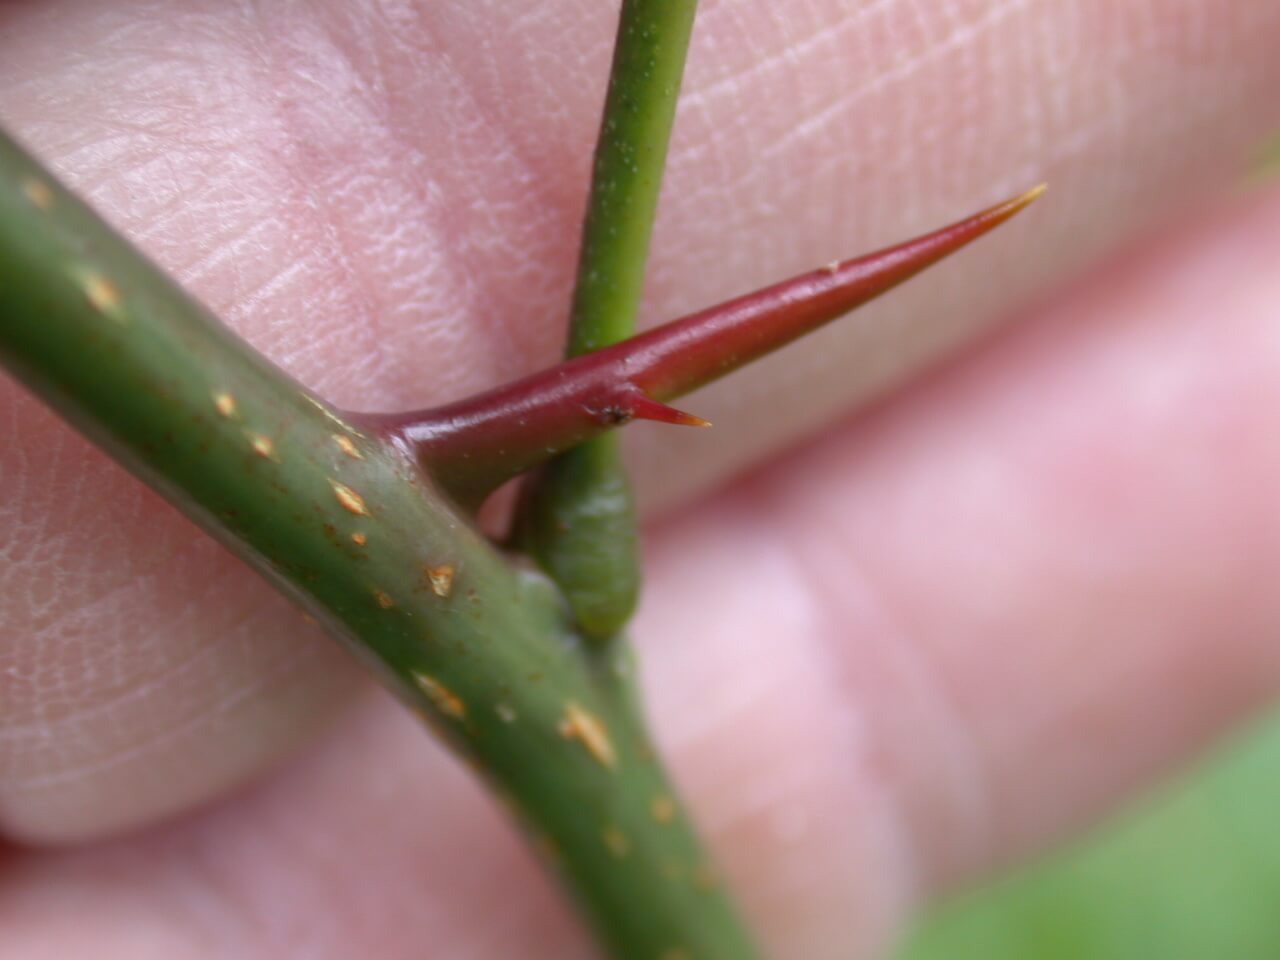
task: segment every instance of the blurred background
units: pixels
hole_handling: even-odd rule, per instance
[[[1275,960],[1280,957],[1280,712],[1279,708],[1255,729],[1223,750],[1194,773],[1056,857],[960,897],[935,912],[908,941],[898,960],[1132,960],[1151,957],[1163,960]],[[1279,134],[1263,149],[1251,182],[1280,176],[1280,138]]]
[[[1280,709],[1255,730],[1226,749],[1195,774],[1057,858],[947,904],[919,930],[901,953],[900,960],[1187,960],[1276,960],[1280,951]]]
[[[943,904],[919,926],[895,960],[1245,960],[1280,959],[1280,712],[1279,708],[1182,779],[1054,857]],[[1280,177],[1280,133],[1265,144],[1244,189]]]

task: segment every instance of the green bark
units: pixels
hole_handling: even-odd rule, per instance
[[[0,359],[31,389],[315,616],[503,792],[561,874],[612,956],[629,960],[681,957],[735,960],[753,955],[727,899],[712,882],[688,821],[667,805],[673,792],[607,658],[585,652],[555,589],[543,576],[502,555],[448,505],[408,456],[362,432],[239,340],[59,185],[28,155],[0,133]]]
[[[634,332],[636,315],[642,294],[652,231],[696,8],[696,0],[624,0],[584,227],[566,356],[577,356],[626,339]],[[639,592],[640,571],[633,498],[616,439],[601,437],[564,454],[539,479],[528,501],[534,534],[528,547],[562,587],[584,633],[599,639],[614,638],[630,620]]]

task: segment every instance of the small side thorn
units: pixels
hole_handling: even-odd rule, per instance
[[[676,425],[707,428],[712,426],[711,422],[695,415],[682,411],[640,393],[631,403],[630,410],[634,418]]]

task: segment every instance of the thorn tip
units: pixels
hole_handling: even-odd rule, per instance
[[[630,405],[630,412],[634,418],[682,426],[699,427],[711,427],[711,422],[695,415],[677,409],[643,394],[638,394]]]
[[[1003,221],[1020,212],[1041,197],[1048,190],[1048,184],[1042,182],[1018,195],[992,207],[987,211],[987,215]]]

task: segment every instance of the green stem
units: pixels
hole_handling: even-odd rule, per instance
[[[696,0],[625,0],[622,9],[607,98],[595,158],[593,179],[581,247],[567,353],[574,357],[617,342],[631,335],[644,284],[650,241],[696,8]]]
[[[652,231],[697,3],[693,0],[624,0],[599,138],[581,247],[566,356],[574,357],[620,342],[632,334],[642,294]],[[538,479],[526,500],[528,547],[562,588],[584,634],[603,641],[614,637],[631,618],[639,591],[639,565],[634,504],[616,440],[601,437],[564,454]]]
[[[554,589],[543,577],[507,560],[441,497],[413,461],[394,445],[364,434],[221,326],[0,133],[0,359],[28,386],[315,616],[504,792],[552,858],[612,956],[629,960],[681,957],[735,960],[752,955],[726,897],[710,881],[691,826],[672,804],[670,786],[611,669],[612,659],[583,655]]]
[[[531,545],[537,558],[565,595],[579,631],[597,643],[623,643],[617,635],[630,619],[637,604],[640,580],[638,531],[631,487],[620,457],[621,434],[614,430],[553,458],[535,479],[527,510],[522,511],[520,541]]]

